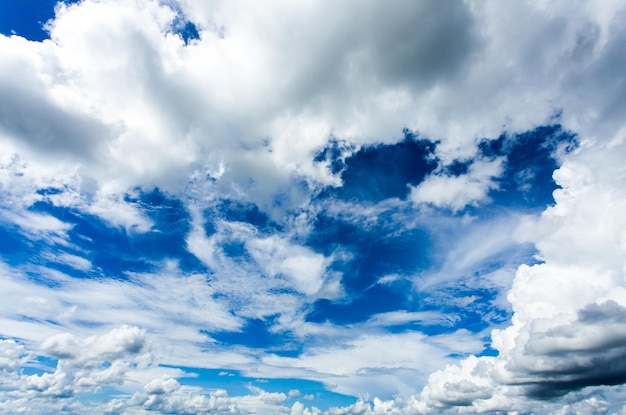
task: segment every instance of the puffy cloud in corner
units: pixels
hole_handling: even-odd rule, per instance
[[[145,331],[137,327],[120,326],[98,336],[83,338],[67,333],[50,336],[43,340],[38,350],[32,350],[26,345],[21,345],[12,340],[0,340],[0,369],[3,376],[0,380],[0,411],[19,412],[27,404],[30,412],[37,414],[56,412],[83,413],[133,413],[137,411],[200,414],[255,413],[262,414],[287,413],[289,409],[281,405],[296,393],[267,392],[257,387],[250,386],[251,394],[231,397],[223,390],[206,390],[201,388],[181,385],[170,373],[158,376],[159,370],[152,367],[153,357],[149,353]],[[56,368],[41,373],[25,374],[20,368],[25,366],[38,367],[34,362],[37,357],[57,358]],[[106,387],[120,388],[119,397],[101,402],[69,398],[80,398],[101,390]]]
[[[4,360],[11,358],[11,362],[3,366],[4,378],[0,381],[2,402],[2,407],[13,412],[23,405],[22,399],[30,399],[33,411],[53,411],[60,406],[81,406],[74,402],[65,401],[67,398],[97,390],[102,387],[123,383],[130,368],[145,360],[145,332],[136,327],[122,326],[99,336],[82,339],[68,333],[55,335],[44,339],[39,349],[26,351],[26,346],[16,346],[12,340],[2,340]],[[44,371],[40,373],[28,374],[19,369],[38,356],[58,359],[54,371]],[[48,398],[57,398],[56,402]]]
[[[603,387],[609,393],[608,387],[626,382],[626,367],[623,363],[626,349],[626,292],[624,288],[626,247],[624,230],[626,226],[622,212],[626,209],[626,176],[623,172],[622,155],[626,149],[610,140],[584,145],[578,153],[567,157],[562,167],[554,173],[561,188],[555,192],[556,205],[546,209],[537,221],[528,220],[518,228],[518,237],[534,242],[538,249],[542,263],[531,266],[523,265],[518,269],[508,297],[513,309],[512,326],[492,332],[492,345],[500,354],[496,357],[475,357],[432,374],[418,400],[425,411],[455,410],[467,406],[473,410],[492,411],[517,409],[548,413],[554,409],[549,403],[542,404],[542,399],[561,397],[577,408],[585,406],[603,408],[606,404],[577,393],[587,387]]]

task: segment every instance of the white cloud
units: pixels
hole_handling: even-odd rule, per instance
[[[62,411],[73,413],[136,413],[153,412],[203,414],[249,413],[264,414],[287,413],[289,409],[281,405],[294,394],[267,392],[257,387],[250,387],[251,394],[231,397],[223,390],[208,391],[200,388],[181,385],[172,375],[183,375],[174,369],[157,369],[152,365],[153,356],[149,355],[146,332],[136,327],[122,326],[96,336],[82,338],[66,333],[45,338],[38,350],[30,350],[12,340],[0,340],[0,366],[3,376],[0,380],[0,410],[15,413],[28,407],[30,412],[38,414]],[[43,373],[25,374],[18,369],[37,356],[58,358],[55,369]],[[90,399],[74,401],[74,397],[89,397],[89,393],[98,392],[105,387],[115,387],[122,391],[114,399],[90,402]],[[158,377],[159,371],[167,373]]]
[[[519,236],[535,243],[543,263],[531,266],[523,265],[518,269],[508,297],[514,312],[511,326],[492,332],[493,347],[499,351],[499,357],[472,358],[433,374],[420,397],[421,404],[428,406],[435,412],[471,404],[471,410],[499,410],[512,409],[551,413],[551,407],[533,399],[565,396],[572,402],[568,413],[578,410],[596,414],[607,408],[606,401],[575,394],[582,387],[623,383],[626,371],[620,363],[625,352],[622,335],[624,331],[626,296],[623,284],[625,244],[621,243],[626,226],[623,219],[626,196],[622,160],[623,144],[608,150],[606,142],[583,146],[578,153],[566,157],[563,166],[553,174],[561,188],[555,192],[556,205],[547,209],[538,220],[526,220],[517,231]]]
[[[0,369],[3,371],[14,371],[28,360],[29,356],[24,346],[19,344],[15,340],[9,339],[0,339]]]
[[[0,212],[0,216],[7,222],[16,224],[25,235],[31,239],[36,240],[42,239],[54,244],[67,245],[67,231],[71,229],[71,225],[62,221],[51,215],[43,213],[37,213],[25,211],[15,212],[5,210]]]
[[[179,389],[180,385],[175,379],[165,376],[159,379],[154,379],[144,386],[144,390],[147,394],[154,395],[158,395],[163,394],[170,393]]]
[[[455,212],[464,208],[468,205],[475,205],[486,200],[489,190],[497,188],[497,184],[492,180],[502,173],[502,159],[498,158],[492,161],[476,161],[472,163],[467,173],[457,176],[451,176],[443,174],[432,174],[417,186],[411,188],[409,199],[415,203],[428,203],[438,207],[447,208]]]
[[[90,337],[79,343],[75,336],[69,333],[65,333],[46,338],[41,345],[42,350],[48,355],[60,359],[65,359],[79,365],[86,365],[93,361],[112,360],[118,359],[128,354],[137,354],[145,347],[145,332],[135,327],[123,326],[119,328],[114,329],[104,335],[96,337]]]
[[[582,6],[573,10],[559,3],[546,10],[530,5],[502,6],[495,3],[462,3],[442,9],[437,2],[418,3],[402,2],[388,8],[373,2],[337,5],[324,2],[289,6],[273,1],[261,9],[222,2],[207,4],[190,0],[182,2],[182,10],[201,27],[201,40],[187,47],[178,36],[169,33],[173,10],[152,1],[87,1],[60,9],[50,27],[52,40],[41,44],[3,37],[6,85],[13,85],[15,76],[29,76],[36,87],[4,95],[50,106],[40,125],[84,125],[80,138],[51,129],[49,144],[82,166],[81,175],[93,178],[105,194],[120,193],[135,185],[158,186],[177,191],[194,171],[222,171],[217,184],[207,185],[209,189],[231,192],[236,189],[270,207],[271,196],[282,193],[296,173],[317,182],[329,183],[334,180],[311,161],[311,152],[325,144],[330,133],[357,143],[399,140],[403,126],[415,129],[427,137],[442,140],[437,150],[444,163],[474,155],[476,139],[498,136],[504,128],[515,133],[545,122],[561,107],[566,125],[587,132],[591,114],[607,115],[606,129],[617,124],[597,93],[591,94],[591,105],[581,109],[576,98],[600,89],[595,83],[610,67],[618,47],[611,34],[611,16],[620,5]],[[460,188],[460,197],[424,195],[417,197],[455,208],[484,196],[489,171],[480,174]],[[40,137],[15,124],[4,131],[24,152],[26,142],[40,148]],[[516,36],[530,20],[536,29],[525,36]],[[459,187],[461,179],[447,178],[446,187]],[[589,71],[596,76],[582,82],[581,71]],[[557,17],[574,13],[574,17],[566,22]],[[541,51],[535,48],[538,38],[543,40]]]
[[[105,194],[98,192],[92,202],[85,209],[87,212],[99,217],[115,227],[123,227],[128,232],[146,232],[150,230],[154,224],[145,215],[137,205],[137,204],[123,200],[122,195],[118,194]]]
[[[67,265],[75,269],[82,271],[88,271],[93,267],[90,261],[80,256],[75,255],[66,253],[57,254],[57,255],[50,253],[45,253],[41,256],[51,261],[61,264]]]
[[[272,236],[268,238],[248,239],[246,245],[251,255],[263,270],[266,275],[272,277],[283,275],[287,277],[294,288],[305,295],[313,295],[322,288],[325,269],[329,262],[324,256],[304,247],[290,244],[286,241],[276,236]]]
[[[399,393],[408,396],[416,391],[415,379],[449,362],[449,353],[476,353],[483,348],[484,343],[463,329],[447,335],[429,336],[415,332],[397,333],[399,334],[363,332],[357,338],[352,337],[360,331],[358,326],[333,335],[334,346],[330,346],[324,341],[317,347],[312,347],[296,358],[269,356],[262,359],[268,367],[258,369],[270,372],[283,370],[287,373],[299,373],[333,386],[336,391],[355,396],[367,394],[371,396],[383,394],[390,396]]]
[[[3,288],[3,301],[0,307],[0,318],[5,336],[20,338],[30,341],[42,341],[46,336],[50,339],[47,344],[60,355],[74,353],[81,348],[74,344],[75,335],[61,334],[64,330],[79,333],[94,333],[95,327],[114,327],[122,323],[145,328],[150,335],[155,337],[153,353],[171,365],[188,365],[192,362],[200,367],[244,364],[251,359],[240,353],[226,350],[215,350],[209,358],[204,352],[213,340],[202,334],[201,330],[237,330],[242,323],[240,319],[229,312],[220,304],[212,299],[213,290],[207,283],[207,276],[199,274],[183,275],[176,268],[163,270],[163,274],[136,274],[131,276],[128,281],[72,278],[61,273],[42,268],[38,270],[40,277],[48,286],[31,282],[27,276],[4,265],[0,277]],[[90,338],[94,343],[89,347],[90,353],[109,353],[99,348],[108,346],[103,339]]]
[[[401,325],[411,323],[421,323],[426,325],[451,326],[458,321],[458,316],[432,311],[410,312],[404,311],[397,311],[375,314],[365,324],[369,326],[386,326]]]
[[[262,318],[272,315],[280,315],[280,319],[291,320],[304,306],[303,302],[311,302],[318,298],[333,298],[342,293],[338,281],[339,276],[325,271],[332,259],[290,241],[289,234],[282,236],[264,236],[252,225],[241,222],[231,222],[220,219],[215,221],[216,232],[208,237],[203,227],[205,219],[194,209],[192,224],[192,230],[187,237],[188,250],[205,264],[216,277],[211,283],[211,287],[225,296],[231,310],[238,316],[250,318]],[[228,254],[223,247],[227,243],[241,244],[242,252],[237,255]]]
[[[145,333],[136,327],[122,326],[100,335],[85,339],[78,338],[68,333],[60,334],[44,339],[38,351],[28,350],[26,346],[13,347],[12,353],[6,353],[6,346],[4,355],[12,355],[13,360],[20,359],[19,367],[23,366],[30,360],[38,356],[52,357],[58,359],[56,366],[53,371],[45,371],[41,373],[26,374],[14,364],[3,367],[3,378],[0,382],[3,408],[12,412],[19,411],[27,399],[30,403],[29,407],[36,413],[58,410],[62,407],[77,409],[80,405],[67,398],[99,390],[101,387],[124,383],[127,371],[134,365],[141,365],[145,358]],[[12,340],[4,340],[2,345],[11,344]]]

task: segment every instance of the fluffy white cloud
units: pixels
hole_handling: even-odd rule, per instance
[[[76,337],[72,334],[66,333],[46,338],[41,345],[41,349],[48,355],[60,359],[64,359],[78,365],[85,365],[92,361],[115,360],[120,358],[128,354],[137,354],[145,347],[145,332],[135,327],[123,326],[120,328],[114,329],[104,335],[96,337],[90,337],[79,343]]]
[[[502,173],[502,157],[492,161],[476,161],[469,168],[468,173],[458,176],[451,176],[443,174],[434,174],[428,177],[416,187],[411,186],[411,191],[409,197],[414,203],[428,203],[438,207],[448,208],[455,212],[462,209],[468,205],[474,205],[485,200],[489,191],[497,187],[493,180]]]
[[[141,365],[146,359],[146,345],[145,332],[135,327],[123,326],[97,336],[82,339],[68,333],[59,334],[45,339],[37,350],[28,350],[27,346],[16,346],[12,340],[3,340],[4,357],[11,358],[12,362],[3,365],[3,377],[0,383],[0,395],[2,402],[0,409],[12,412],[20,412],[27,399],[34,414],[65,409],[72,411],[79,410],[80,405],[68,399],[75,396],[96,391],[103,387],[123,383],[131,366]],[[57,359],[56,368],[47,368],[40,373],[26,374],[20,369],[38,356],[43,356]]]
[[[294,394],[268,392],[250,385],[250,394],[230,397],[224,390],[205,390],[201,388],[181,385],[172,375],[181,376],[176,370],[159,370],[154,367],[145,331],[136,327],[122,326],[96,336],[81,338],[68,333],[59,334],[44,339],[37,351],[10,340],[0,340],[0,368],[3,376],[0,382],[0,410],[13,413],[22,411],[27,406],[30,413],[41,414],[53,412],[84,413],[153,413],[216,414],[248,413],[265,414],[288,413],[289,409],[281,405]],[[122,390],[115,399],[76,402],[70,398],[88,396],[105,388],[115,387]],[[55,368],[46,368],[41,373],[27,374],[18,369],[24,366],[39,367],[33,364],[35,357],[45,357],[58,359]],[[161,371],[167,373],[155,377]]]
[[[14,371],[28,360],[29,356],[24,346],[19,344],[15,340],[9,339],[2,339],[0,342],[0,368],[3,371]]]
[[[264,271],[267,276],[274,277],[281,274],[287,277],[295,289],[306,295],[312,295],[321,289],[324,282],[323,275],[328,262],[323,255],[318,254],[307,248],[293,245],[277,237],[272,237],[247,240],[246,245],[250,253]]]
[[[44,106],[27,125],[18,106],[8,107],[3,132],[24,154],[50,147],[71,161],[106,194],[122,192],[137,184],[179,190],[193,172],[220,172],[217,182],[196,184],[211,191],[241,192],[269,207],[271,196],[282,193],[294,175],[304,175],[314,182],[330,183],[333,179],[312,162],[311,153],[326,143],[330,133],[357,143],[399,140],[402,128],[407,126],[440,141],[437,154],[445,163],[474,155],[476,142],[483,137],[497,137],[503,130],[522,131],[547,121],[560,109],[567,127],[589,134],[591,121],[613,134],[620,121],[604,103],[611,102],[620,109],[619,88],[606,88],[600,83],[618,63],[619,41],[614,39],[615,25],[609,16],[618,15],[619,2],[595,6],[585,3],[573,9],[559,2],[544,10],[539,4],[503,5],[468,2],[441,7],[440,2],[400,2],[389,8],[373,2],[337,5],[324,2],[290,5],[272,1],[261,9],[227,2],[181,1],[181,10],[201,28],[201,39],[186,46],[170,27],[176,12],[155,1],[88,1],[58,9],[57,18],[50,24],[51,41],[40,43],[3,37],[3,77],[7,100]],[[460,186],[459,180],[447,180],[447,193],[417,196],[453,207],[483,197],[489,172],[474,175],[468,186]],[[525,36],[516,36],[531,24],[536,28]],[[608,97],[595,91],[607,89]],[[72,132],[61,130],[72,124]],[[543,48],[535,48],[539,38]]]
[[[622,162],[625,147],[611,139],[584,144],[578,152],[565,158],[563,166],[553,174],[561,189],[555,191],[556,205],[547,209],[537,220],[528,219],[517,229],[518,237],[532,242],[537,246],[542,263],[531,266],[523,265],[518,269],[508,296],[514,311],[511,327],[492,332],[492,345],[500,354],[496,357],[475,357],[432,374],[418,400],[424,411],[439,412],[443,411],[460,412],[512,410],[552,413],[555,409],[550,402],[543,404],[538,400],[563,396],[570,401],[563,413],[604,413],[610,406],[606,401],[576,392],[586,387],[621,384],[626,380],[626,370],[622,364],[626,341],[622,334],[626,323],[625,258],[624,230],[626,226],[622,213],[626,207],[625,178]]]

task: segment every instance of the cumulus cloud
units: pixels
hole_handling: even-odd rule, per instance
[[[451,176],[443,174],[431,175],[417,187],[411,187],[409,198],[415,203],[429,203],[438,207],[448,208],[455,212],[462,209],[470,204],[476,204],[485,200],[490,189],[497,188],[497,184],[492,180],[502,174],[502,159],[497,159],[493,161],[475,161],[469,168],[468,173],[458,176]]]
[[[6,68],[27,68],[4,71],[9,86],[16,75],[32,74],[33,94],[19,93],[20,100],[50,103],[52,110],[39,111],[59,126],[85,124],[62,119],[54,110],[93,120],[82,132],[49,134],[49,142],[66,154],[76,154],[73,162],[83,165],[82,174],[93,178],[107,193],[119,192],[137,184],[176,189],[195,171],[221,171],[218,188],[241,191],[270,205],[267,193],[278,194],[295,173],[328,184],[328,174],[314,165],[310,153],[326,143],[330,133],[358,142],[391,141],[407,126],[441,142],[437,152],[444,162],[473,155],[477,139],[500,135],[503,124],[509,131],[520,131],[546,121],[561,107],[564,119],[577,127],[585,120],[575,118],[583,109],[565,105],[592,85],[574,83],[583,67],[602,74],[613,61],[616,45],[609,37],[611,6],[576,10],[576,19],[560,26],[548,13],[534,13],[539,6],[516,6],[514,10],[493,4],[454,3],[443,8],[439,2],[401,3],[386,8],[375,3],[334,5],[333,19],[328,19],[326,3],[284,6],[277,1],[266,6],[264,14],[284,17],[269,24],[256,8],[218,2],[210,6],[192,1],[181,2],[180,8],[201,28],[200,41],[187,46],[171,29],[176,11],[156,2],[120,2],[109,0],[58,7],[56,19],[50,23],[51,41],[39,44],[16,38],[4,38]],[[544,39],[546,53],[532,52],[533,36],[513,37],[522,22],[531,20]],[[17,126],[4,131],[20,148],[39,149],[39,139],[16,140],[28,134]],[[482,185],[459,199],[480,197]],[[84,152],[92,152],[95,158],[86,169]],[[559,3],[553,13],[572,13]],[[457,199],[447,196],[439,202],[448,204]],[[322,37],[317,29],[323,21],[326,28]],[[547,83],[553,73],[556,82]]]
[[[134,413],[138,411],[161,413],[201,414],[252,413],[287,413],[288,409],[280,405],[296,394],[292,392],[288,394],[265,391],[257,387],[250,386],[251,394],[230,397],[225,390],[206,390],[196,387],[184,386],[168,374],[145,379],[136,376],[138,370],[154,375],[154,370],[150,368],[153,358],[149,355],[145,331],[136,327],[122,326],[97,336],[82,338],[66,333],[55,335],[44,339],[37,351],[10,340],[0,340],[0,363],[3,377],[0,381],[0,411],[18,412],[28,405],[32,413],[66,412],[73,413]],[[135,391],[132,395],[94,403],[73,401],[71,398],[113,386]],[[42,373],[26,374],[17,370],[38,356],[57,358],[56,368],[47,368]]]
[[[9,339],[2,339],[0,342],[1,357],[0,358],[0,368],[4,371],[14,371],[28,360],[29,356],[24,346],[19,344],[15,340]]]
[[[602,413],[611,407],[607,401],[587,395],[584,391],[593,391],[592,387],[618,385],[624,382],[623,352],[626,341],[620,333],[624,333],[624,255],[622,211],[625,207],[624,180],[620,159],[624,146],[610,139],[586,144],[579,152],[566,158],[563,166],[553,174],[561,189],[555,191],[556,204],[544,211],[540,218],[523,222],[518,229],[518,237],[531,241],[537,246],[542,263],[530,266],[522,265],[517,271],[508,297],[513,309],[512,326],[492,332],[492,346],[500,353],[495,357],[473,357],[430,375],[427,386],[415,400],[417,407],[426,412],[459,412],[516,410],[552,413],[559,404],[546,400],[564,396],[563,413]]]
[[[42,342],[41,347],[44,352],[49,355],[56,358],[69,360],[77,364],[82,365],[94,360],[114,360],[129,354],[135,354],[141,351],[145,344],[145,333],[135,327],[123,326],[120,328],[114,329],[102,336],[88,338],[79,344],[75,336],[68,333],[58,335],[47,338]]]
[[[84,339],[79,338],[69,333],[59,334],[45,339],[37,350],[17,344],[11,340],[3,340],[3,378],[1,382],[2,409],[11,412],[19,411],[27,399],[35,413],[41,413],[58,410],[79,410],[80,405],[67,399],[107,386],[123,383],[130,368],[146,359],[142,355],[145,351],[145,333],[136,327],[122,326],[100,335]],[[18,369],[32,362],[38,355],[56,359],[56,368],[39,370],[40,373],[28,374]]]

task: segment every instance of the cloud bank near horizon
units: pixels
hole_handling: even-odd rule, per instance
[[[42,41],[20,32],[0,34],[0,282],[0,411],[44,413],[288,413],[295,414],[560,413],[622,413],[626,378],[626,308],[625,271],[626,229],[625,114],[626,5],[621,2],[474,2],[267,2],[255,5],[236,1],[85,0],[57,4]]]

